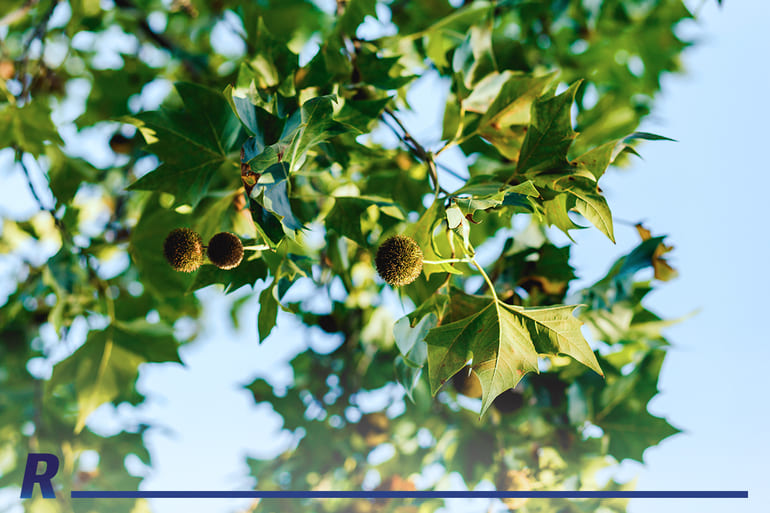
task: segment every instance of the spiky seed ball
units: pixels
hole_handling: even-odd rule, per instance
[[[219,268],[227,270],[235,268],[241,263],[244,253],[244,249],[241,240],[236,235],[226,232],[219,232],[210,239],[208,244],[207,255],[210,261]]]
[[[394,287],[398,287],[412,283],[421,273],[423,265],[423,253],[415,240],[408,236],[396,235],[388,239],[380,245],[375,258],[376,270],[385,282]]]
[[[164,241],[164,255],[166,259],[175,270],[183,272],[192,272],[198,269],[202,263],[203,259],[203,249],[201,236],[196,232],[188,228],[178,228],[171,231]]]

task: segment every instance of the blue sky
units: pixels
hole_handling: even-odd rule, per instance
[[[671,137],[679,142],[648,142],[638,148],[644,160],[635,160],[630,168],[609,172],[601,181],[615,218],[644,222],[654,235],[665,234],[675,248],[670,260],[681,276],[654,292],[646,306],[670,319],[698,310],[698,314],[665,332],[672,344],[660,377],[661,393],[650,403],[650,410],[686,431],[645,452],[645,465],[623,463],[619,476],[638,476],[637,489],[749,489],[750,500],[633,500],[629,513],[723,513],[760,513],[770,507],[770,439],[770,401],[764,396],[769,387],[770,330],[765,326],[770,245],[764,225],[770,177],[765,151],[770,106],[765,89],[770,83],[770,73],[763,57],[770,48],[770,3],[763,0],[744,1],[726,0],[720,10],[714,0],[705,1],[698,20],[681,28],[699,43],[684,54],[685,74],[663,77],[663,92],[641,129]],[[161,426],[145,436],[155,464],[142,485],[142,489],[246,489],[253,484],[246,476],[245,455],[268,457],[289,440],[279,434],[280,420],[265,406],[255,407],[249,394],[239,387],[259,376],[270,376],[273,383],[289,383],[292,373],[285,362],[308,343],[295,337],[297,320],[281,315],[278,329],[263,346],[257,346],[253,329],[258,304],[254,296],[242,310],[240,331],[222,323],[229,302],[213,291],[204,291],[208,305],[204,335],[181,351],[185,366],[143,365],[138,386],[150,398],[137,414],[105,407],[98,411],[91,425],[107,434],[117,429],[121,418],[148,419]],[[577,232],[572,262],[584,284],[604,275],[608,264],[639,241],[632,227],[617,225],[615,246],[594,228]],[[439,106],[432,82],[421,80],[412,96],[421,112],[403,117],[411,130],[420,140],[435,141],[437,131],[432,110]],[[157,501],[152,504],[158,513],[228,510],[247,505],[249,501]],[[19,176],[10,176],[3,189],[20,191],[25,187]]]

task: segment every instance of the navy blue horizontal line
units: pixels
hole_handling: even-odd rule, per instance
[[[352,498],[392,499],[467,498],[563,498],[586,499],[597,498],[601,499],[620,498],[624,499],[639,498],[682,498],[687,499],[708,498],[748,498],[748,491],[568,491],[258,491],[71,491],[71,498],[99,498],[103,499],[134,498],[282,498],[294,499],[305,498]]]

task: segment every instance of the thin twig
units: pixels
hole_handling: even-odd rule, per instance
[[[134,4],[132,0],[114,0],[116,6],[125,10],[133,10],[137,12],[137,22],[143,33],[161,47],[169,51],[174,56],[180,59],[193,78],[201,78],[201,71],[206,71],[205,69],[201,69],[201,65],[190,57],[189,53],[164,35],[154,32],[150,26],[146,16],[140,13],[139,8]]]
[[[24,45],[23,58],[19,73],[19,77],[26,76],[29,63],[29,51],[33,42],[38,38],[41,42],[42,47],[45,43],[45,36],[48,23],[59,0],[53,0],[44,14],[42,18]],[[28,97],[31,86],[34,81],[30,75],[28,80],[25,79],[24,85],[17,98],[23,99]],[[43,53],[43,48],[41,48],[40,59],[42,59]]]
[[[16,148],[16,160],[20,163],[21,167],[26,179],[29,188],[34,198],[38,205],[40,210],[47,211],[53,215],[53,210],[45,206],[42,201],[40,197],[37,193],[31,178],[31,175],[26,165],[23,160],[23,154],[20,149]]]
[[[384,116],[380,118],[384,125],[385,125],[393,132],[395,136],[405,144],[410,152],[414,153],[419,160],[418,152],[411,144],[408,140],[405,140],[394,126],[390,124]]]
[[[460,180],[466,181],[469,178],[461,175],[444,164],[440,162],[436,162],[436,165],[451,175]]]
[[[386,108],[385,111],[397,124],[403,132],[403,139],[410,142],[413,146],[419,157],[423,160],[427,160],[429,152],[417,141],[413,138],[404,125],[395,114],[395,112],[388,108]]]
[[[20,165],[27,182],[29,188],[40,210],[44,211],[50,214],[53,220],[55,225],[62,235],[63,240],[67,240],[67,232],[62,220],[57,217],[54,208],[45,206],[42,201],[35,188],[28,168],[23,160],[23,153],[20,148],[14,146],[16,160]]]
[[[612,221],[617,224],[626,225],[631,227],[635,227],[640,224],[644,224],[645,220],[642,220],[635,222],[616,217],[613,216],[613,217]]]
[[[437,198],[441,192],[447,192],[440,186],[435,162],[433,158],[433,154],[428,151],[413,137],[391,109],[384,110],[396,123],[400,128],[403,133],[398,133],[400,132],[387,122],[385,117],[381,115],[381,119],[407,147],[418,159],[424,161],[428,166],[428,170],[432,180],[436,193]]]

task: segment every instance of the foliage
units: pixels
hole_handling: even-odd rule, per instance
[[[644,450],[678,431],[648,411],[668,344],[661,331],[669,323],[642,305],[652,287],[676,274],[662,256],[671,249],[639,225],[641,244],[611,266],[605,279],[576,290],[569,245],[555,245],[553,226],[568,236],[582,218],[614,241],[615,229],[608,201],[598,183],[611,164],[621,164],[637,141],[663,138],[634,131],[651,108],[662,74],[678,70],[678,55],[687,45],[673,29],[690,14],[680,0],[522,1],[425,2],[358,0],[339,1],[332,13],[307,0],[241,1],[73,0],[13,3],[0,25],[9,24],[0,45],[0,147],[13,154],[41,210],[27,219],[3,219],[1,242],[4,265],[15,271],[16,282],[0,313],[0,485],[19,485],[27,452],[50,451],[62,458],[61,489],[133,489],[141,482],[126,470],[125,457],[132,454],[150,465],[140,426],[106,437],[90,430],[87,417],[103,403],[138,405],[145,399],[135,388],[140,363],[179,362],[178,347],[191,339],[178,328],[200,316],[203,307],[194,291],[214,285],[228,293],[247,287],[260,299],[254,344],[272,335],[280,309],[336,337],[340,344],[325,355],[308,349],[293,357],[294,383],[283,395],[274,390],[267,375],[248,385],[256,403],[269,402],[298,441],[275,461],[247,459],[259,489],[361,489],[375,475],[380,489],[443,488],[457,471],[471,488],[486,480],[503,489],[615,489],[626,485],[597,483],[596,471],[627,458],[642,461]],[[174,272],[163,255],[163,240],[177,227],[196,231],[204,242],[223,231],[243,240],[243,262],[228,271],[206,263],[193,273]],[[407,314],[394,320],[391,289],[376,275],[374,257],[381,242],[397,234],[411,237],[423,251],[423,274],[397,291]],[[420,79],[448,90],[439,143],[421,143],[399,119],[411,106],[406,92]],[[442,502],[325,501],[301,503],[262,501],[258,511],[435,511]],[[144,502],[43,503],[35,499],[25,502],[26,511],[148,511]],[[509,501],[522,511],[596,511],[596,501]],[[75,140],[107,132],[100,152],[81,153]],[[97,470],[82,472],[81,458],[89,449],[101,455]],[[391,130],[400,140],[395,148],[378,143],[380,130]],[[470,156],[467,176],[438,158],[454,153],[457,168]],[[625,511],[625,501],[603,501],[604,511]],[[391,458],[372,464],[373,450],[393,452]],[[387,404],[373,412],[371,396],[388,397]],[[439,467],[441,477],[427,482],[423,470]],[[238,43],[229,48],[219,37],[228,30]],[[529,219],[527,230],[514,229],[513,219]],[[152,104],[152,96],[165,89],[162,105]],[[477,379],[474,392],[457,384]],[[51,191],[39,192],[41,172]],[[310,304],[327,297],[325,310]],[[290,301],[289,289],[305,295]]]

